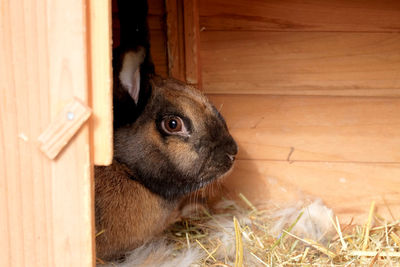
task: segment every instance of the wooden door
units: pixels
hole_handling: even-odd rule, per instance
[[[88,3],[82,0],[30,0],[1,0],[0,5],[0,199],[0,258],[1,266],[94,266],[93,182],[92,171],[94,162],[108,164],[112,157],[111,97],[110,52],[110,29],[109,25],[110,1],[95,1]],[[49,157],[44,152],[55,144],[63,146],[65,142],[64,148]],[[103,137],[96,154],[93,144],[99,137],[93,135],[95,127]],[[91,121],[85,121],[92,109]],[[105,28],[94,27],[100,22]],[[45,135],[38,139],[49,128],[49,134]],[[103,77],[93,79],[97,74]],[[104,112],[99,113],[99,105]]]

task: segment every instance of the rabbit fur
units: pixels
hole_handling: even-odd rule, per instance
[[[130,104],[136,112],[130,115],[135,118],[133,122],[117,126],[114,132],[114,159],[111,166],[95,167],[95,205],[96,231],[104,231],[96,239],[96,253],[99,258],[107,260],[121,257],[128,251],[140,246],[163,231],[167,226],[179,219],[185,197],[226,174],[232,167],[237,150],[237,145],[229,133],[226,123],[221,115],[205,96],[191,87],[170,79],[165,80],[153,74],[148,80],[150,84],[142,86],[143,81],[136,81],[142,76],[136,72],[140,69],[139,65],[145,57],[137,53],[145,53],[145,49],[136,49],[123,52],[121,68],[115,92],[134,100]],[[169,131],[167,123],[180,124],[181,130],[177,132]],[[146,93],[137,92],[138,87],[145,87]]]
[[[237,145],[229,133],[224,119],[206,97],[192,87],[171,79],[165,80],[155,75],[150,53],[149,31],[147,23],[147,0],[134,1],[118,0],[118,5],[121,28],[121,40],[120,47],[113,51],[113,71],[114,85],[113,92],[114,114],[114,158],[111,166],[95,166],[95,220],[96,232],[102,232],[96,238],[96,255],[103,260],[109,260],[121,258],[129,251],[141,246],[159,234],[188,210],[186,201],[191,194],[225,175],[231,170],[237,151]]]

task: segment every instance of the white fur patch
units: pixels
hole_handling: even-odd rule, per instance
[[[188,267],[193,266],[193,263],[198,262],[203,256],[204,258],[204,253],[197,248],[193,248],[177,252],[173,245],[169,244],[164,240],[156,240],[140,247],[136,249],[129,254],[124,262],[120,263],[110,263],[106,265],[97,265],[100,267],[132,267],[136,266],[145,267]]]
[[[136,52],[132,51],[127,52],[123,57],[122,67],[119,75],[119,79],[124,88],[127,90],[137,105],[139,95],[140,87],[140,66],[143,62],[145,57],[145,50],[142,46]]]
[[[302,209],[303,203],[298,203],[286,208],[278,210],[273,213],[271,217],[274,221],[271,231],[276,236],[281,234],[283,230],[296,221],[296,220],[303,209],[303,214],[297,222],[291,232],[303,238],[307,238],[324,243],[329,240],[334,231],[333,224],[332,224],[334,212],[325,206],[319,198]]]

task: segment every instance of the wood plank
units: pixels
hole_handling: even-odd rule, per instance
[[[79,100],[75,98],[70,103],[66,105],[63,109],[47,127],[38,138],[38,141],[41,143],[40,148],[42,152],[46,154],[49,159],[55,159],[64,147],[69,143],[72,138],[79,130],[83,124],[87,121],[90,116],[92,112],[90,108]]]
[[[93,264],[94,256],[94,235],[93,186],[92,168],[93,164],[90,160],[89,131],[88,125],[84,125],[71,144],[60,155],[58,159],[51,164],[51,173],[53,178],[52,191],[53,223],[52,228],[55,234],[53,238],[54,256],[56,262],[61,262],[66,265],[88,266]],[[51,26],[48,31],[49,73],[50,114],[53,119],[65,104],[74,96],[87,103],[88,99],[87,39],[85,33],[86,23],[85,2],[76,0],[67,2],[61,1],[48,3],[47,12],[48,20]],[[65,214],[75,214],[74,218],[65,220]],[[57,235],[63,232],[67,236]]]
[[[246,150],[248,154],[239,153],[239,159],[250,159],[304,161],[357,162],[395,162],[400,163],[400,141],[398,137],[400,130],[400,98],[322,97],[298,96],[237,95],[209,95],[210,99],[226,118],[232,134],[239,144],[240,148]]]
[[[154,30],[150,30],[150,40],[151,44],[150,49],[152,57],[155,67],[155,72],[163,77],[168,77],[168,64],[167,51],[166,46],[167,46],[166,42],[167,42],[165,34],[163,31]]]
[[[178,80],[200,87],[201,83],[200,59],[199,50],[200,38],[198,18],[198,0],[192,0],[185,1],[181,0],[166,0],[166,12],[167,16],[166,20],[167,32],[167,43],[169,76]]]
[[[183,1],[179,0],[166,0],[166,10],[167,44],[168,66],[169,71],[168,74],[171,77],[184,82],[186,81],[185,53],[185,42],[184,29],[183,6]]]
[[[271,201],[276,205],[293,205],[301,200],[313,200],[320,197],[326,205],[334,210],[343,224],[350,222],[351,218],[355,218],[355,223],[365,223],[371,201],[375,199],[378,209],[378,213],[384,216],[389,220],[393,220],[390,215],[388,206],[394,215],[396,220],[400,218],[400,178],[400,164],[376,164],[340,163],[296,162],[292,163],[255,160],[238,160],[232,175],[224,180],[224,185],[228,190],[231,197],[237,197],[237,193],[242,193],[254,203],[261,203],[265,201]]]
[[[202,32],[201,37],[201,56],[203,83],[204,91],[208,93],[265,94],[306,95],[388,96],[400,96],[400,35],[387,33],[302,33],[294,32],[290,33],[282,32],[230,32],[216,31],[214,32]]]
[[[203,0],[198,2],[200,3],[200,24],[203,30],[208,31],[229,31],[233,30],[258,31],[302,31],[367,32],[400,32],[400,2],[396,0],[343,0],[327,1],[309,0],[305,1],[291,0],[286,1],[274,0],[233,0],[229,1],[223,0]]]
[[[200,40],[199,23],[199,19],[198,0],[190,0],[188,1],[184,1],[183,11],[184,21],[184,28],[185,50],[185,59],[186,83],[201,87],[201,80],[200,55]]]
[[[90,0],[88,4],[90,27],[89,31],[90,61],[89,61],[91,76],[90,80],[91,90],[91,99],[93,115],[92,116],[93,133],[94,151],[94,163],[97,165],[107,165],[111,164],[113,156],[113,129],[112,84],[112,61],[111,28],[111,2],[108,0],[98,1],[100,0]]]
[[[3,1],[0,10],[0,52],[0,64],[8,68],[0,68],[0,126],[2,130],[0,145],[0,193],[0,206],[2,213],[0,220],[0,253],[2,266],[93,266],[93,227],[91,173],[90,169],[89,129],[87,125],[82,128],[56,161],[50,161],[40,152],[37,138],[64,105],[75,96],[88,104],[87,58],[85,5],[84,1],[16,1]]]
[[[151,15],[159,15],[164,16],[165,14],[165,0],[148,0],[148,14]]]
[[[148,15],[148,23],[150,30],[160,30],[164,31],[165,27],[165,15]]]
[[[166,23],[165,19],[166,17],[166,9],[164,0],[149,0],[148,3],[149,10],[148,19],[148,23],[150,31],[150,44],[152,59],[154,63],[156,73],[160,75],[165,78],[168,77],[168,65],[167,44]]]

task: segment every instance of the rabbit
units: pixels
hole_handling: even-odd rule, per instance
[[[178,220],[185,204],[184,200],[192,193],[225,176],[232,170],[238,148],[236,143],[228,130],[225,120],[218,111],[203,94],[192,87],[171,79],[164,79],[156,75],[142,76],[140,66],[145,61],[147,50],[140,46],[135,49],[127,49],[121,53],[119,67],[115,82],[116,99],[130,98],[133,112],[126,115],[134,118],[130,122],[118,125],[114,131],[114,158],[111,166],[95,166],[95,215],[96,231],[101,233],[96,238],[96,254],[100,259],[111,260],[123,257],[125,253],[142,245],[165,230],[169,225]]]

